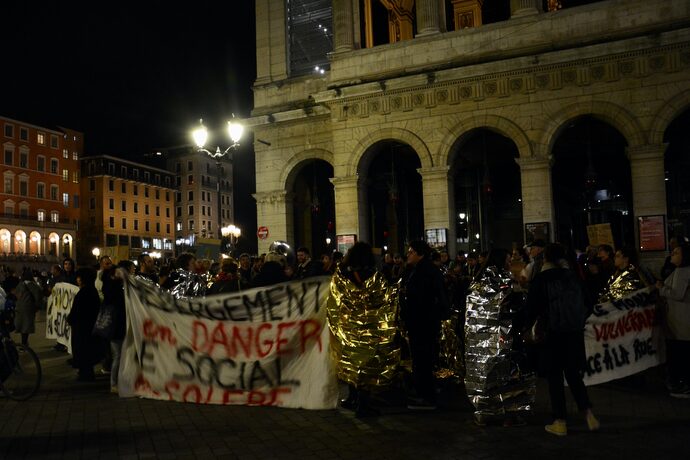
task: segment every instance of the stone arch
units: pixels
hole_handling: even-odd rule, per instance
[[[312,160],[321,160],[325,161],[334,167],[334,156],[332,152],[322,149],[308,149],[300,152],[290,158],[287,162],[286,166],[281,173],[280,182],[284,188],[284,190],[292,190],[296,178],[301,168],[300,167],[303,163]]]
[[[623,108],[613,103],[601,101],[589,101],[572,104],[568,106],[551,116],[546,115],[549,120],[544,128],[541,140],[541,144],[547,146],[547,152],[550,153],[559,134],[569,121],[581,116],[589,115],[609,124],[619,131],[627,141],[629,147],[647,144],[644,133],[640,122],[632,114]]]
[[[675,95],[663,103],[661,109],[657,112],[653,118],[652,124],[649,131],[649,144],[656,145],[662,144],[666,130],[673,120],[686,110],[690,109],[690,90]]]
[[[486,115],[469,117],[460,121],[450,129],[443,139],[439,150],[440,154],[440,164],[444,164],[449,165],[451,160],[451,151],[457,140],[474,129],[485,128],[498,133],[512,140],[517,147],[520,158],[532,157],[534,155],[530,141],[524,130],[511,120],[497,115],[488,114]]]
[[[430,152],[423,140],[414,133],[408,130],[397,128],[385,128],[371,133],[360,140],[354,150],[355,154],[352,157],[347,167],[347,176],[354,176],[359,172],[366,153],[370,147],[378,142],[388,140],[399,141],[409,145],[415,152],[420,160],[421,168],[427,168],[435,166]]]

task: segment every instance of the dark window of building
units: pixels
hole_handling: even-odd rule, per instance
[[[111,234],[106,234],[106,246],[116,246],[118,240],[117,235]]]
[[[328,55],[333,49],[332,6],[332,0],[287,0],[287,34],[289,38],[288,49],[290,76],[306,75],[330,69]]]

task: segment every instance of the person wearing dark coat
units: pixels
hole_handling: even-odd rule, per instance
[[[75,285],[78,285],[76,278],[75,265],[74,260],[68,257],[63,260],[63,269],[62,273],[56,281],[56,282],[63,282]]]
[[[534,324],[538,317],[543,322],[546,331],[544,344],[541,351],[544,355],[542,360],[547,376],[554,422],[545,426],[547,432],[560,436],[567,435],[566,414],[566,402],[563,382],[565,378],[579,409],[585,417],[589,429],[593,431],[599,429],[599,423],[591,411],[591,404],[582,377],[586,359],[584,337],[584,330],[587,313],[584,287],[574,271],[563,266],[566,254],[562,246],[556,243],[547,246],[544,252],[544,264],[541,272],[536,275],[531,284],[527,299],[527,324]]]
[[[276,252],[270,252],[265,256],[265,261],[259,273],[254,278],[252,281],[252,287],[259,287],[268,286],[288,281],[285,271],[287,264],[287,260],[285,256]]]
[[[294,275],[293,279],[298,280],[304,279],[310,277],[321,276],[323,273],[319,263],[311,259],[309,250],[305,247],[299,247],[296,252],[298,265]]]
[[[443,277],[439,269],[435,267],[431,260],[431,249],[428,244],[422,241],[411,241],[406,258],[410,269],[406,270],[401,297],[401,316],[407,329],[413,368],[412,372],[416,395],[408,403],[408,408],[415,410],[432,410],[436,408],[436,396],[434,376],[434,366],[438,352],[438,344],[441,321],[448,318],[450,313],[450,306]]]
[[[43,293],[41,288],[34,280],[31,269],[25,268],[22,273],[21,280],[17,285],[15,289],[15,294],[17,298],[15,314],[15,332],[20,333],[22,344],[28,346],[28,340],[29,334],[35,333],[35,317],[36,313],[41,307],[43,300]]]
[[[101,339],[93,335],[92,331],[100,310],[100,300],[98,292],[95,286],[96,271],[90,268],[80,268],[76,273],[77,284],[80,288],[73,301],[72,309],[66,319],[71,328],[71,339],[73,359],[72,364],[78,371],[78,381],[91,381],[95,379],[93,366],[102,358],[102,343]]]
[[[213,283],[207,292],[207,295],[211,295],[225,293],[238,292],[249,288],[250,287],[245,278],[238,273],[238,267],[236,263],[230,259],[225,259],[221,266],[221,270],[214,279]]]
[[[102,275],[104,300],[102,304],[113,306],[113,312],[111,334],[109,338],[112,360],[110,376],[111,389],[111,393],[118,394],[118,381],[121,353],[122,347],[126,332],[126,313],[123,277],[127,275],[134,276],[136,267],[132,261],[128,260],[121,260],[116,267],[111,267],[105,270]]]

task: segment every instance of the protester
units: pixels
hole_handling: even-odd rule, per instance
[[[221,271],[216,276],[212,284],[207,293],[209,295],[233,292],[238,292],[249,288],[250,286],[243,277],[240,276],[238,272],[238,266],[233,259],[224,259],[221,266]]]
[[[62,267],[63,268],[62,273],[57,282],[65,282],[70,284],[77,285],[76,279],[75,264],[73,259],[68,257],[63,260]]]
[[[667,301],[666,322],[666,353],[670,395],[677,398],[690,398],[690,246],[684,244],[674,248],[671,254],[671,263],[676,267],[663,282],[658,280],[657,285],[660,295]]]
[[[177,268],[170,273],[170,275],[162,286],[165,289],[169,290],[174,297],[180,298],[204,296],[206,294],[207,286],[206,280],[202,276],[196,272],[196,258],[192,253],[186,252],[179,255],[176,260]]]
[[[531,282],[534,278],[541,270],[543,263],[543,252],[546,245],[545,241],[542,239],[537,239],[526,246],[529,254],[530,263],[528,263],[520,274],[519,280],[522,287],[528,289]]]
[[[624,247],[615,252],[614,266],[616,270],[610,278],[604,290],[600,293],[598,301],[601,302],[616,300],[626,294],[642,288],[646,286],[648,282],[638,269],[637,262],[637,254],[632,248]]]
[[[575,272],[559,265],[566,256],[564,248],[556,243],[547,246],[544,252],[544,262],[541,272],[536,275],[531,282],[527,301],[528,325],[541,320],[545,331],[544,342],[541,351],[545,364],[554,422],[545,426],[545,430],[553,435],[567,436],[566,405],[563,381],[564,377],[572,393],[579,410],[584,414],[589,430],[593,431],[599,429],[600,424],[591,411],[591,404],[582,377],[585,360],[584,329],[587,313],[583,288]]]
[[[138,266],[136,276],[146,279],[154,283],[159,284],[159,276],[156,272],[154,261],[152,257],[147,253],[142,253],[137,257]]]
[[[323,275],[333,275],[337,266],[337,265],[332,259],[330,254],[324,253],[320,258],[322,266],[321,270]]]
[[[243,279],[245,284],[247,285],[251,284],[252,276],[252,272],[251,259],[248,253],[242,253],[239,257],[239,262],[238,275]]]
[[[411,269],[404,279],[404,289],[401,295],[401,315],[408,333],[412,363],[413,378],[416,395],[408,400],[408,408],[414,410],[432,410],[436,408],[436,394],[433,370],[438,352],[438,343],[441,321],[449,317],[450,307],[443,278],[440,272],[431,261],[431,248],[424,241],[414,241],[410,243],[407,255],[407,262]]]
[[[318,263],[312,260],[309,251],[306,247],[299,247],[296,252],[298,265],[293,277],[293,279],[304,279],[310,277],[319,276],[323,274]]]
[[[25,268],[22,273],[20,281],[16,286],[14,290],[16,297],[16,305],[14,323],[16,332],[21,334],[21,343],[28,346],[28,341],[29,335],[35,332],[35,316],[37,312],[43,304],[43,293],[41,288],[34,280],[31,269]]]
[[[99,313],[101,303],[98,292],[95,287],[96,271],[90,268],[82,267],[75,274],[77,284],[80,289],[74,298],[71,310],[67,317],[67,322],[71,325],[72,364],[78,371],[77,381],[93,381],[95,377],[93,367],[100,359],[102,355],[102,343],[99,338],[92,334],[93,328]]]
[[[136,268],[133,262],[127,260],[123,260],[118,263],[117,267],[109,267],[102,273],[104,300],[103,305],[108,305],[112,307],[112,320],[111,333],[109,338],[112,360],[110,374],[111,393],[117,394],[122,347],[126,331],[126,312],[123,280],[122,276],[134,276]]]
[[[385,277],[381,274],[373,282],[379,281],[377,287],[367,282],[376,275],[375,260],[371,246],[364,242],[357,242],[349,250],[338,268],[331,285],[332,292],[336,292],[337,300],[329,299],[329,305],[336,303],[339,308],[329,308],[329,320],[336,324],[340,324],[339,333],[346,336],[342,341],[346,344],[362,344],[362,338],[379,335],[379,322],[365,323],[342,324],[343,318],[360,319],[362,314],[378,307],[366,301],[370,299],[364,291],[370,292],[377,289],[386,289]],[[376,361],[381,355],[379,344],[366,343],[365,346],[358,346],[356,356],[349,353],[352,347],[341,345],[340,361],[346,354],[345,361],[350,366],[340,371],[341,377],[348,382],[349,393],[347,399],[341,401],[342,407],[355,410],[356,417],[378,416],[379,411],[371,405],[372,381],[363,368]],[[374,296],[378,300],[381,296]],[[342,363],[338,363],[342,369]]]
[[[269,286],[290,280],[286,274],[287,262],[286,256],[274,251],[270,251],[266,256],[260,272],[253,280],[252,286],[255,287]]]

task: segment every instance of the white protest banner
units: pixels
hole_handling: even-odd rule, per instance
[[[59,282],[55,284],[50,295],[47,299],[46,326],[46,338],[51,339],[56,339],[57,342],[67,347],[69,353],[71,354],[71,328],[66,319],[71,310],[74,298],[80,288],[70,283]]]
[[[585,343],[587,363],[584,381],[586,385],[593,385],[628,376],[665,362],[663,335],[660,328],[656,323],[656,309],[650,287],[633,292],[618,300],[595,305],[593,314],[587,319],[585,330]]]
[[[334,368],[329,356],[330,331],[327,325],[325,304],[329,291],[329,277],[312,278],[234,293],[179,300],[150,283],[130,276],[126,283],[127,332],[123,346],[118,388],[121,396],[139,396],[156,399],[209,404],[233,404],[315,409],[329,409],[337,406],[338,391]]]

